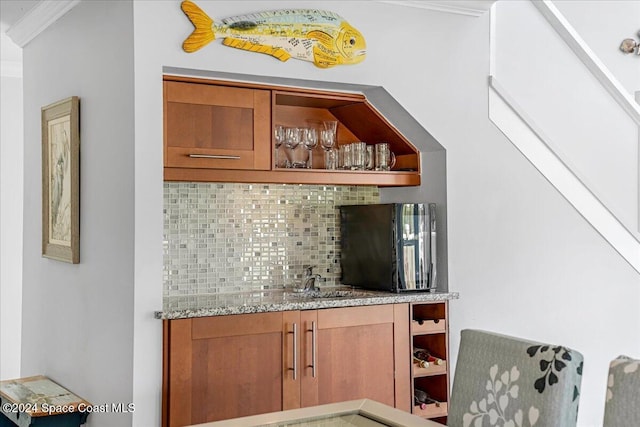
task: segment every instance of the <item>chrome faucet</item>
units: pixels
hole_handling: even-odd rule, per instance
[[[319,289],[316,285],[316,281],[322,277],[318,274],[313,274],[313,270],[314,266],[305,266],[305,271],[303,279],[303,291],[319,291]]]

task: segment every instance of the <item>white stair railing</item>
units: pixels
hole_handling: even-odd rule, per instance
[[[489,106],[490,118],[543,175],[614,248],[634,268],[640,273],[640,159],[640,151],[635,144],[639,143],[640,108],[549,0],[531,2],[535,8],[524,5],[505,5],[500,20],[496,19],[496,7],[504,7],[499,3],[492,9],[491,28],[491,55],[489,87]],[[517,22],[528,24],[526,35],[518,26]],[[558,35],[576,56],[572,60],[570,51],[558,39]],[[583,89],[587,100],[596,102],[586,102],[579,98]],[[609,158],[598,162],[607,149]],[[551,64],[552,59],[561,59],[561,64]],[[558,77],[565,69],[570,70],[567,75]],[[573,115],[575,109],[584,115]],[[525,106],[514,99],[525,101]],[[496,54],[499,48],[502,58]]]

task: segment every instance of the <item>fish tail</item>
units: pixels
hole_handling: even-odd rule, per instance
[[[212,29],[213,24],[213,20],[193,2],[189,0],[186,0],[181,3],[181,7],[183,11],[195,27],[194,31],[191,34],[183,43],[183,51],[190,53],[195,52],[213,40],[215,40],[215,35]]]

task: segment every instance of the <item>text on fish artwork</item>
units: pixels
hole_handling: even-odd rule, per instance
[[[322,31],[317,30],[308,33],[308,37],[315,39],[320,43],[324,44],[325,45],[331,45],[333,39],[332,36]]]
[[[240,21],[232,23],[229,27],[229,28],[236,30],[251,30],[257,27],[257,25],[255,22],[247,21]]]

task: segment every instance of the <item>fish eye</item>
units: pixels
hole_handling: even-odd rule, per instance
[[[353,36],[349,41],[349,42],[352,46],[355,45],[356,41],[356,40]]]

